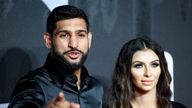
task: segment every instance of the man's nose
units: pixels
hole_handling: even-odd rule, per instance
[[[68,43],[69,47],[73,48],[77,48],[78,46],[78,40],[76,36],[71,36],[69,40],[69,45]]]

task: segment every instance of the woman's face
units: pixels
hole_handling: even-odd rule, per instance
[[[153,50],[149,49],[145,48],[147,49],[140,50],[134,53],[132,60],[131,71],[131,79],[133,83],[134,87],[134,88],[136,91],[137,92],[141,92],[143,93],[148,92],[154,90],[156,90],[156,86],[158,82],[161,71],[159,58]]]

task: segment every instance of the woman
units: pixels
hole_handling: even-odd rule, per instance
[[[168,70],[167,63],[164,54],[164,52],[160,45],[154,41],[149,38],[145,37],[142,37],[131,40],[124,45],[121,50],[117,59],[112,79],[112,84],[110,89],[107,95],[105,106],[107,108],[186,108],[185,106],[179,103],[170,101],[171,93],[170,86],[171,78],[170,74]]]

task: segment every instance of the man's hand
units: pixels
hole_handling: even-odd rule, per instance
[[[80,105],[75,103],[69,102],[65,100],[63,92],[60,92],[58,96],[54,99],[48,102],[44,107],[45,108],[80,108]]]

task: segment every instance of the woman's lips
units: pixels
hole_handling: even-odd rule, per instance
[[[145,85],[151,85],[153,82],[153,80],[141,80],[141,82]]]

